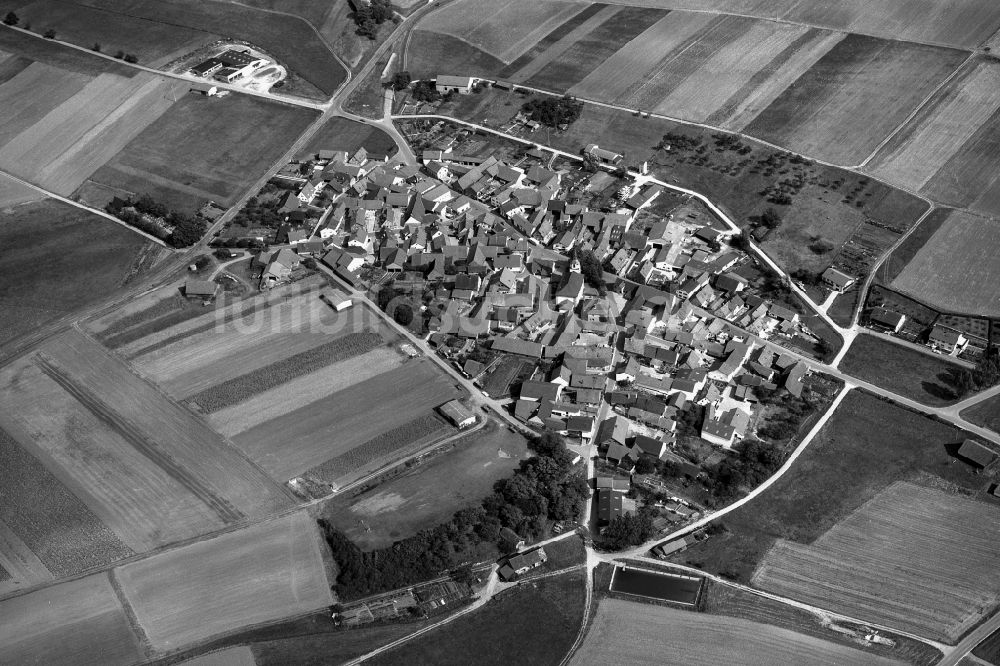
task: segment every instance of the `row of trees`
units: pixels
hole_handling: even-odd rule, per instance
[[[170,210],[163,204],[144,194],[136,199],[115,197],[105,207],[106,212],[117,217],[131,226],[164,240],[173,247],[178,248],[188,247],[198,242],[206,231],[206,222],[198,217]]]
[[[409,585],[438,576],[442,571],[454,569],[478,556],[484,544],[499,543],[500,530],[506,526],[524,537],[535,538],[544,535],[550,521],[575,520],[588,492],[586,481],[571,470],[571,456],[557,435],[546,434],[533,439],[530,444],[535,456],[523,462],[512,477],[496,482],[493,493],[476,506],[460,510],[449,521],[379,550],[364,552],[328,522],[321,520],[320,525],[330,546],[339,571],[334,588],[341,599],[349,600]]]

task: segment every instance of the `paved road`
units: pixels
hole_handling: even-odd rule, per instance
[[[938,666],[955,666],[980,643],[992,634],[1000,629],[1000,613],[997,613],[970,633],[955,646],[952,648],[945,650],[946,654],[944,658],[938,663]]]

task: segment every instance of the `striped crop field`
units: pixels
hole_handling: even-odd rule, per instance
[[[1000,271],[1000,221],[964,211],[954,211],[923,245],[892,282],[891,288],[946,311],[991,317],[1000,316],[1000,293],[997,289]]]
[[[882,40],[858,35],[848,35],[831,49],[748,124],[743,129],[747,133],[802,153],[838,164],[853,165],[861,162],[961,64],[968,54],[962,51],[909,43]]]
[[[1000,605],[1000,582],[993,573],[1000,564],[1000,555],[994,547],[1000,534],[1000,507],[946,491],[900,481],[890,486],[808,545],[779,539],[756,571],[752,583],[762,589],[864,620],[952,643]]]
[[[718,664],[753,663],[786,666],[809,664],[816,666],[836,666],[842,664],[865,666],[902,666],[902,662],[895,661],[786,629],[745,619],[713,615],[611,598],[600,600],[595,618],[582,644],[570,662],[571,666],[595,666],[614,663],[631,664],[638,666],[714,666]]]
[[[978,59],[973,61],[929,102],[870,162],[867,170],[890,181],[921,192],[945,204],[969,207],[988,214],[1000,215],[1000,185],[997,181],[1000,162],[1000,64],[991,59]]]

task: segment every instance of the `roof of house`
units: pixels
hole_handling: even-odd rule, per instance
[[[822,278],[840,288],[845,288],[852,284],[855,280],[855,278],[832,267],[828,267],[822,274]]]
[[[537,400],[544,399],[553,401],[557,399],[559,393],[560,385],[547,382],[529,380],[522,383],[520,390],[520,399],[532,399]]]
[[[444,75],[438,74],[436,77],[436,84],[439,85],[464,87],[472,85],[473,78],[468,76]]]
[[[950,345],[957,345],[962,336],[960,332],[940,324],[935,324],[929,336],[930,342],[938,342]]]
[[[880,307],[873,309],[869,317],[870,321],[891,328],[895,328],[899,323],[905,319],[906,315]]]
[[[541,358],[544,348],[541,344],[514,338],[502,337],[498,337],[493,340],[491,349],[496,351],[535,358]]]
[[[976,440],[970,439],[965,439],[957,451],[959,456],[973,462],[982,467],[986,467],[997,458],[997,454]]]

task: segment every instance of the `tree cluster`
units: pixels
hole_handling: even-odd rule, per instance
[[[1000,357],[995,352],[983,357],[974,369],[963,368],[955,372],[953,383],[957,397],[963,397],[967,394],[983,390],[1000,383]]]
[[[671,132],[663,135],[660,142],[655,148],[659,150],[666,148],[678,152],[684,152],[697,149],[702,146],[703,142],[701,138],[688,136]]]
[[[706,482],[716,498],[725,501],[735,498],[744,486],[758,486],[777,470],[783,462],[781,452],[775,445],[758,440],[749,439],[741,442],[734,447],[737,455],[728,457],[706,471],[708,478]]]
[[[558,435],[546,434],[532,440],[530,444],[536,455],[522,463],[512,477],[496,482],[493,493],[476,506],[460,510],[447,522],[381,549],[365,553],[328,522],[319,521],[340,570],[334,588],[341,599],[349,600],[409,585],[440,575],[442,571],[458,568],[476,557],[480,546],[485,543],[498,543],[501,528],[506,527],[529,539],[543,535],[550,521],[574,520],[588,492],[586,481],[572,472],[570,462],[572,458]]]
[[[393,15],[393,10],[389,0],[373,0],[366,4],[362,2],[358,8],[354,13],[354,20],[357,26],[357,34],[367,37],[372,40],[376,39],[378,30],[378,26],[382,25],[386,20],[390,20]]]
[[[106,211],[132,226],[166,241],[175,248],[188,247],[198,242],[206,231],[206,222],[200,218],[168,209],[165,205],[152,199],[149,195],[141,195],[138,199],[114,197],[105,207]],[[172,231],[168,232],[167,227],[172,227]]]
[[[614,518],[601,534],[601,545],[608,550],[622,550],[631,546],[638,546],[652,538],[655,534],[653,520],[657,512],[652,507],[643,506],[634,514],[625,514]]]
[[[579,118],[583,109],[583,103],[579,102],[568,96],[560,98],[545,97],[532,99],[522,104],[522,111],[533,120],[551,127],[558,127],[564,124],[571,124]]]
[[[434,102],[441,99],[441,95],[433,81],[425,80],[421,80],[414,85],[411,95],[415,100],[422,102]]]
[[[262,202],[256,197],[251,197],[246,204],[233,219],[234,224],[245,227],[258,226],[277,229],[283,221],[280,212],[280,199],[272,199]]]
[[[386,85],[386,87],[390,87],[397,92],[405,89],[412,83],[412,75],[407,71],[402,71],[396,73]]]

